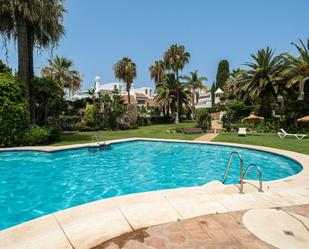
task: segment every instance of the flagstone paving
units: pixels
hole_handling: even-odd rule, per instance
[[[94,249],[181,249],[209,249],[213,248],[220,249],[271,249],[276,248],[259,239],[246,228],[242,220],[242,217],[246,211],[233,212],[207,215],[180,221],[159,225],[144,229],[120,236],[93,248]],[[280,208],[283,210],[307,217],[309,217],[309,204],[306,205],[292,206]]]
[[[208,133],[204,135],[193,140],[198,141],[212,141],[215,137],[219,135],[219,133]]]

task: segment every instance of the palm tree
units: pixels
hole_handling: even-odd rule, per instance
[[[126,57],[123,57],[122,59],[117,62],[114,66],[114,73],[116,78],[125,82],[126,82],[126,88],[128,95],[128,102],[130,106],[130,91],[133,81],[136,77],[136,64],[130,59]]]
[[[180,84],[176,79],[176,77],[174,73],[169,73],[164,76],[162,84],[158,85],[156,99],[159,105],[163,107],[167,107],[167,109],[171,109],[171,113],[176,114],[177,104],[177,99],[182,103],[187,105],[189,103],[191,96],[191,92],[189,88],[184,84]]]
[[[164,61],[166,65],[167,68],[175,73],[176,81],[179,82],[179,71],[183,69],[185,65],[185,64],[189,63],[190,55],[190,53],[186,52],[185,47],[182,45],[173,44],[164,54]],[[176,114],[175,123],[179,123],[179,112],[180,100],[178,90],[176,94],[177,95]]]
[[[232,99],[236,98],[237,88],[238,88],[239,78],[243,71],[239,68],[238,68],[236,69],[235,69],[231,72],[229,77],[225,83],[222,90],[226,94],[228,98]]]
[[[260,109],[260,115],[268,118],[272,116],[272,110],[270,102],[271,97],[278,93],[278,85],[283,82],[282,74],[285,67],[284,62],[282,55],[274,56],[273,50],[268,47],[265,49],[258,50],[257,54],[252,54],[251,56],[255,62],[249,62],[244,64],[250,69],[244,71],[239,78],[239,87],[237,91],[239,93],[246,99],[254,100],[256,98],[260,98],[261,102]]]
[[[193,110],[195,109],[196,91],[196,89],[206,89],[207,91],[207,87],[202,82],[207,80],[207,77],[200,76],[198,75],[198,71],[197,70],[193,72],[192,72],[187,76],[181,77],[188,82],[185,83],[191,88],[192,94],[192,106]]]
[[[309,77],[309,38],[307,41],[307,45],[305,45],[300,39],[300,45],[299,45],[295,43],[291,43],[295,46],[299,53],[299,57],[293,57],[292,55],[286,54],[285,57],[287,63],[287,67],[285,71],[284,70],[284,75],[287,80],[287,87],[289,88],[295,86],[299,86],[300,90],[300,97],[304,99],[305,105],[308,109],[309,107],[309,85],[308,87]],[[306,82],[307,84],[305,87]]]
[[[95,96],[96,98],[95,93],[95,88],[90,88],[89,90],[88,88],[88,93],[91,97],[92,101],[92,104],[95,104]]]
[[[155,63],[149,67],[150,75],[151,79],[153,79],[156,85],[158,85],[162,83],[166,72],[166,69],[164,61],[160,60],[159,61],[155,61]]]
[[[48,59],[49,65],[43,68],[42,67],[41,73],[43,77],[48,77],[53,79],[58,82],[61,86],[63,88],[67,88],[72,91],[79,89],[81,84],[82,78],[79,72],[70,68],[73,66],[73,61],[63,57],[56,56],[53,60],[49,59],[49,61]]]
[[[64,31],[62,24],[63,15],[65,11],[61,0],[47,0],[43,1],[31,0],[9,0],[5,1],[0,1],[0,32],[3,36],[5,40],[17,40],[18,54],[18,78],[24,83],[25,95],[29,102],[29,108],[31,116],[31,119],[34,119],[33,104],[31,100],[31,83],[34,77],[33,62],[33,52],[34,46],[45,47],[56,44]]]

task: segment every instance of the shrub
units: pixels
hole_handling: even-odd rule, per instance
[[[134,129],[138,129],[138,124],[134,124],[130,125],[129,123],[125,122],[124,123],[120,123],[119,125],[119,129],[124,130]]]
[[[85,122],[79,122],[75,124],[75,128],[79,131],[95,131],[100,130],[100,127],[98,126],[88,126],[87,122],[83,121]]]
[[[27,104],[23,95],[23,89],[21,83],[11,76],[7,74],[0,74],[0,137],[0,146],[17,146],[20,142],[20,138],[22,133],[26,127],[28,116]]]
[[[137,122],[138,126],[148,126],[152,124],[151,121],[152,120],[148,117],[137,116],[139,117],[137,117]]]
[[[70,131],[72,131],[76,129],[75,125],[80,119],[80,117],[76,115],[63,115],[59,117],[59,124],[63,130]]]
[[[53,126],[41,127],[36,125],[32,125],[23,133],[22,140],[22,144],[24,145],[28,145],[47,144],[53,142],[55,142],[59,140],[61,132],[61,130],[59,126]]]
[[[100,120],[100,113],[97,107],[97,106],[90,104],[89,103],[86,107],[85,114],[84,118],[87,125],[87,126],[91,127],[95,127],[99,126]]]
[[[194,113],[195,120],[197,121],[197,126],[203,130],[204,131],[205,131],[211,128],[211,117],[206,108],[202,108],[200,109],[196,109]]]

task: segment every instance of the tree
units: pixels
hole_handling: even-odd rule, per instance
[[[93,88],[89,88],[91,89],[88,89],[88,94],[90,95],[92,102],[92,104],[95,104],[95,98],[96,100],[95,91],[97,89]]]
[[[103,95],[99,93],[99,101],[103,123],[104,123],[104,127],[107,127],[111,129],[119,128],[120,121],[121,117],[125,112],[125,108],[124,101],[122,97],[119,93],[118,89],[113,90],[113,97],[111,97],[107,94]]]
[[[194,112],[194,117],[197,123],[197,126],[203,130],[204,132],[211,128],[211,116],[208,112],[206,108],[199,108],[201,109],[196,109]]]
[[[198,89],[206,89],[207,91],[207,87],[202,82],[207,80],[207,77],[199,76],[197,70],[193,72],[190,72],[189,76],[187,76],[181,77],[187,81],[186,84],[187,84],[190,89],[191,87],[192,95],[192,104],[193,110],[195,109],[196,91]]]
[[[229,62],[226,60],[220,60],[219,64],[218,65],[217,73],[216,78],[216,82],[217,88],[219,88],[223,89],[225,83],[229,77],[230,73],[229,72]]]
[[[236,96],[239,79],[240,76],[243,71],[242,70],[238,68],[239,69],[235,69],[231,72],[229,77],[225,83],[222,90],[223,90],[224,93],[228,98],[233,99],[237,97],[238,96]]]
[[[283,72],[285,65],[282,55],[275,56],[273,50],[268,47],[265,49],[258,50],[256,54],[251,55],[253,62],[244,63],[249,69],[243,71],[239,78],[239,86],[237,91],[243,98],[253,100],[259,97],[261,102],[260,107],[260,115],[266,118],[270,118],[272,116],[271,99],[278,91],[278,87],[283,81]]]
[[[164,61],[167,69],[168,69],[174,72],[176,78],[175,79],[178,83],[179,85],[179,71],[183,69],[185,65],[185,64],[189,63],[190,55],[190,53],[186,51],[184,46],[183,45],[173,44],[164,54]],[[179,123],[179,118],[180,98],[178,89],[176,93],[177,97],[175,123]]]
[[[215,101],[215,92],[217,88],[216,83],[217,82],[213,82],[211,89],[211,94],[210,92],[211,96],[212,106],[214,105]]]
[[[62,23],[63,15],[65,11],[61,0],[47,0],[43,1],[31,0],[8,0],[6,1],[0,1],[0,32],[6,41],[12,39],[17,41],[18,59],[18,76],[24,85],[24,90],[30,112],[30,119],[33,119],[33,106],[31,94],[31,83],[34,77],[33,62],[33,50],[35,46],[47,48],[47,47],[56,45],[59,39],[64,33],[64,29]]]
[[[160,60],[159,61],[155,61],[155,63],[149,67],[150,75],[151,79],[153,79],[156,85],[157,86],[163,82],[163,79],[166,73],[166,69],[164,61]]]
[[[178,80],[177,82],[176,77],[174,73],[167,73],[163,79],[163,83],[158,86],[157,91],[156,99],[159,105],[163,107],[167,107],[168,110],[171,109],[171,112],[176,115],[177,107],[177,101],[179,101],[179,103],[188,105],[190,101],[191,96],[191,92],[188,87],[184,84],[181,84]]]
[[[298,58],[288,54],[285,55],[287,66],[284,72],[284,76],[287,81],[287,87],[290,88],[295,86],[299,86],[301,96],[303,93],[305,109],[309,110],[309,38],[307,41],[307,45],[305,45],[303,41],[299,40],[301,45],[295,44],[297,43],[292,43],[296,48],[299,54]]]
[[[23,95],[23,87],[22,83],[17,80],[13,76],[6,74],[0,74],[0,138],[0,146],[14,146],[18,145],[21,141],[22,132],[25,130],[27,121],[28,114],[26,101]]]
[[[126,88],[128,95],[128,102],[130,106],[130,90],[134,80],[136,77],[136,64],[130,59],[126,57],[123,57],[122,59],[117,62],[114,66],[114,73],[116,78],[125,82],[126,84]]]
[[[5,65],[1,59],[0,61],[0,73],[3,73],[12,74],[12,72],[11,68],[9,68],[6,64]]]
[[[33,94],[33,98],[35,102],[36,109],[35,116],[35,120],[40,123],[44,123],[46,126],[47,122],[48,114],[52,115],[56,113],[57,105],[58,104],[63,101],[63,97],[64,93],[63,90],[59,84],[55,81],[49,78],[35,78],[32,85]]]
[[[53,60],[49,59],[48,61],[49,65],[45,67],[43,67],[41,71],[41,75],[44,77],[48,77],[58,82],[62,88],[67,88],[71,91],[73,91],[80,88],[81,82],[82,81],[80,73],[77,71],[70,68],[73,66],[73,61],[63,57],[56,56]]]

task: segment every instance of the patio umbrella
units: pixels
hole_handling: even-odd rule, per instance
[[[309,122],[309,116],[305,116],[296,120],[299,122]]]
[[[264,117],[256,116],[255,114],[251,113],[249,116],[242,119],[242,122],[247,121],[257,122],[260,121],[264,120]]]
[[[259,122],[265,119],[264,118],[264,117],[257,116],[253,113],[252,112],[249,116],[242,119],[242,122],[246,121],[252,123],[252,125],[248,126],[252,128],[251,129],[255,131],[256,130],[255,125],[255,123]]]

